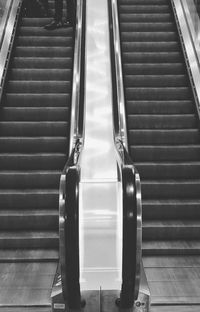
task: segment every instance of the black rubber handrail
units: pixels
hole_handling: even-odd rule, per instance
[[[66,208],[65,221],[65,240],[66,244],[65,251],[65,257],[66,273],[67,283],[69,286],[67,290],[67,296],[66,300],[70,308],[76,309],[80,308],[81,300],[80,290],[79,275],[79,213],[79,169],[77,166],[69,167],[66,177],[66,195],[65,204]]]
[[[120,298],[120,306],[124,308],[129,308],[133,306],[135,297],[133,294],[135,293],[135,285],[136,271],[137,261],[136,257],[137,235],[137,210],[136,197],[135,195],[136,191],[135,182],[135,178],[134,173],[131,167],[125,165],[122,169],[122,175],[123,197],[123,243],[122,266],[122,284]]]
[[[76,28],[74,38],[74,58],[73,73],[72,96],[71,121],[70,131],[69,154],[70,154],[76,143],[77,139],[81,140],[83,143],[84,137],[84,107],[85,77],[85,34],[86,12],[86,0],[77,0],[76,3],[77,10],[76,11]]]
[[[84,88],[85,84],[84,80],[85,76],[85,28],[86,6],[86,0],[76,0],[76,26],[74,40],[75,47],[74,52],[73,78],[72,91],[71,127],[70,130],[69,157],[63,171],[60,179],[59,202],[59,242],[60,259],[61,275],[62,291],[64,299],[68,307],[73,310],[79,310],[84,303],[81,299],[80,284],[79,279],[80,275],[79,252],[79,192],[80,170],[79,160],[83,146],[84,140]]]
[[[140,178],[137,170],[134,166],[132,161],[127,151],[122,142],[118,140],[116,143],[116,147],[119,158],[119,165],[121,173],[123,205],[123,239],[122,262],[122,284],[120,298],[117,302],[120,307],[127,310],[133,306],[134,302],[138,298],[140,281],[142,247],[141,249],[142,241],[142,214],[141,191],[141,187]]]
[[[122,283],[120,297],[116,302],[123,309],[128,309],[133,307],[134,301],[138,298],[140,282],[142,239],[142,217],[141,190],[140,177],[136,169],[128,152],[128,145],[126,121],[125,102],[123,76],[121,57],[121,49],[118,16],[118,11],[117,0],[108,1],[110,26],[110,47],[112,71],[113,106],[114,134],[115,145],[118,157],[119,178],[122,182],[123,206],[123,239],[122,262]]]
[[[81,302],[79,275],[79,205],[79,191],[80,169],[79,163],[78,163],[82,145],[78,140],[70,156],[61,176],[59,198],[59,222],[60,254],[61,276],[62,287],[64,300],[65,300],[70,309],[79,309]]]

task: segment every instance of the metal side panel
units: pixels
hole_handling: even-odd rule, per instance
[[[172,0],[172,4],[177,24],[179,34],[181,41],[184,54],[186,63],[188,70],[195,100],[199,117],[200,119],[200,68],[196,50],[194,42],[192,38],[192,30],[190,30],[189,25],[186,14],[188,9],[185,1],[177,0]]]
[[[12,1],[13,0],[8,0],[3,3],[0,3],[0,47],[1,47],[5,32],[7,20],[9,15],[10,8]]]

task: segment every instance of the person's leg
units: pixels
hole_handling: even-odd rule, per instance
[[[39,8],[39,12],[38,12],[41,17],[47,17],[48,15],[48,0],[37,0],[37,1]]]
[[[44,8],[46,12],[47,13],[48,13],[49,7],[48,0],[42,0],[42,3]]]
[[[54,17],[57,22],[60,21],[62,21],[63,5],[63,0],[55,0],[55,15]]]
[[[53,30],[57,28],[59,28],[63,26],[62,18],[63,4],[63,0],[55,0],[55,12],[54,19],[51,23],[46,25],[44,28],[48,30]]]
[[[75,22],[75,5],[74,0],[66,0],[67,8],[67,12],[66,21],[67,19],[66,23],[74,24]]]
[[[74,14],[75,16],[74,11],[75,7],[74,6],[74,0],[67,0],[67,21],[68,19],[71,23],[74,19]]]

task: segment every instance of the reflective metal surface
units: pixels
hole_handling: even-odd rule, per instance
[[[193,42],[196,50],[198,59],[200,60],[200,19],[197,10],[197,0],[182,0],[182,5],[189,28],[192,39]]]
[[[122,251],[122,224],[121,183],[118,181],[116,157],[113,136],[112,93],[109,35],[108,13],[107,0],[87,0],[87,5],[86,10],[87,14],[86,33],[86,60],[85,79],[86,83],[85,94],[85,137],[84,148],[81,159],[80,210],[80,236],[81,286],[81,290],[98,289],[120,289],[121,281]]]
[[[8,62],[9,56],[9,52],[11,51],[13,35],[15,30],[17,14],[21,0],[16,0],[12,1],[12,6],[10,3],[9,9],[7,6],[7,11],[4,12],[10,15],[8,16],[10,17],[6,16],[5,28],[3,32],[3,38],[1,43],[0,56],[0,99],[1,101],[2,90],[6,72],[6,66]]]
[[[3,1],[1,0],[0,3],[0,46],[1,46],[4,35],[5,30],[6,28],[6,24],[9,16],[9,12],[12,1],[13,0],[3,0]]]
[[[190,29],[191,23],[191,21],[188,15],[189,14],[187,2],[184,0],[171,0],[174,11],[175,16],[177,23],[178,29],[180,36],[182,42],[183,50],[185,57],[186,64],[188,68],[188,71],[192,87],[195,100],[197,106],[197,110],[200,118],[200,78],[199,80],[200,74],[200,69],[198,55],[197,51],[195,47],[195,42],[192,38],[192,30]]]
[[[81,100],[84,101],[84,99],[80,99],[80,90],[81,68],[81,59],[82,47],[81,49],[84,28],[83,25],[83,1],[78,0],[77,3],[76,24],[76,28],[74,42],[75,40],[74,55],[73,75],[72,98],[71,108],[70,131],[69,156],[70,155],[76,143],[77,139],[79,139],[83,142],[83,137],[79,130],[79,107],[81,104]]]
[[[0,23],[1,21],[1,20],[4,14],[6,5],[7,5],[7,2],[11,0],[6,0],[8,1],[4,0],[0,0]]]
[[[118,10],[117,1],[115,0],[111,0],[112,9],[113,31],[114,46],[115,54],[116,78],[117,76],[117,98],[118,102],[114,104],[118,105],[119,119],[119,137],[126,149],[128,150],[127,128],[126,124],[125,103],[124,92],[123,81],[123,77],[121,59],[121,55],[120,36],[119,27],[118,14]]]

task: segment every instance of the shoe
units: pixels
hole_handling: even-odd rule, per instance
[[[55,30],[55,29],[63,27],[63,25],[62,21],[57,21],[53,20],[53,21],[43,27],[47,30]]]

